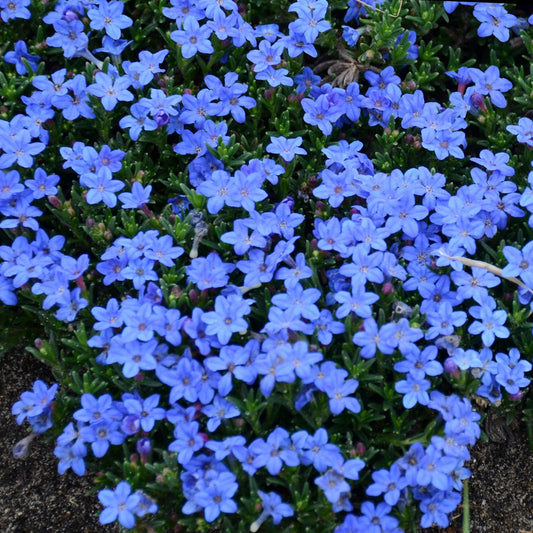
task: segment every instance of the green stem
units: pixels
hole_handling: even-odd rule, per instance
[[[463,487],[463,514],[462,527],[463,533],[470,533],[470,518],[469,495],[469,489],[468,480],[465,480]]]

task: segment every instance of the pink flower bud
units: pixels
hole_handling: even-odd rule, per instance
[[[61,202],[58,197],[54,195],[50,195],[49,197],[48,195],[48,200],[53,207],[60,208],[61,206]]]
[[[394,291],[394,285],[390,282],[385,282],[382,287],[382,290],[383,294],[392,294]]]

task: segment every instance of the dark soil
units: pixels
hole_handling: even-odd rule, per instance
[[[11,410],[12,404],[19,399],[21,393],[32,388],[34,380],[39,378],[52,383],[49,370],[27,353],[15,351],[0,359],[0,479],[0,533],[118,533],[118,525],[101,526],[97,519],[102,508],[97,499],[95,488],[90,476],[79,477],[69,470],[62,476],[57,473],[57,461],[53,454],[54,444],[42,438],[34,439],[28,456],[22,460],[13,459],[12,452],[13,445],[27,434],[26,427],[17,425]],[[517,425],[494,436],[493,441],[479,442],[472,450],[472,459],[467,465],[473,472],[469,482],[470,502],[470,533],[533,533],[533,455],[530,450],[525,428]],[[426,533],[462,533],[462,507],[455,512],[450,526],[446,529],[422,530]]]
[[[37,361],[28,353],[19,350],[0,357],[0,533],[115,533],[119,531],[117,525],[103,526],[97,520],[102,507],[97,498],[95,487],[90,476],[79,477],[69,470],[63,476],[57,473],[57,459],[53,454],[54,444],[41,437],[35,439],[26,458],[17,460],[12,457],[13,445],[27,435],[27,424],[18,427],[14,416],[10,414],[12,404],[19,399],[22,392],[33,388],[33,382],[39,378],[51,384],[53,381],[48,368]]]
[[[471,460],[466,466],[473,472],[469,482],[470,510],[470,533],[533,533],[533,454],[530,450],[525,428],[520,426],[512,431],[505,442],[478,442],[471,451]],[[450,526],[446,529],[420,530],[426,533],[463,533],[462,522],[462,505],[454,514]]]

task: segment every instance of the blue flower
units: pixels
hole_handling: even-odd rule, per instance
[[[226,286],[228,282],[230,273],[235,269],[235,265],[223,262],[220,257],[216,252],[212,252],[206,257],[198,257],[193,259],[186,270],[188,277],[188,282],[195,283],[200,290],[214,287],[218,288]]]
[[[212,335],[216,335],[219,342],[223,345],[228,343],[233,333],[244,331],[248,330],[248,324],[243,316],[249,313],[250,308],[247,302],[241,298],[233,295],[226,297],[220,295],[215,298],[215,310],[204,313],[202,317],[202,321],[207,324],[206,333]]]
[[[502,5],[494,4],[483,5],[478,3],[474,8],[473,14],[476,19],[481,22],[477,32],[480,37],[487,37],[493,34],[500,42],[505,42],[509,40],[509,29],[518,24],[518,20],[516,16],[509,14]]]
[[[114,1],[108,2],[105,0],[100,0],[96,8],[88,9],[87,14],[90,20],[90,27],[96,30],[100,30],[104,29],[109,36],[113,39],[120,39],[122,29],[129,27],[133,24],[133,20],[129,17],[123,14],[124,4],[122,1]]]
[[[119,199],[122,203],[122,207],[125,209],[130,209],[141,208],[150,201],[150,194],[152,190],[152,186],[150,185],[143,187],[141,183],[137,181],[135,181],[132,186],[131,193],[122,193],[119,195]]]
[[[303,155],[307,154],[307,151],[301,147],[302,141],[302,137],[288,138],[282,136],[276,137],[271,136],[270,138],[271,142],[265,148],[267,152],[274,154],[278,154],[287,162],[292,161],[297,154]]]
[[[52,24],[56,33],[52,36],[47,38],[46,42],[48,46],[63,48],[63,55],[68,59],[86,54],[88,50],[88,37],[84,32],[84,24],[78,19],[66,20],[62,18]]]
[[[15,402],[12,408],[12,414],[17,416],[17,423],[21,425],[25,418],[34,426],[33,433],[42,433],[52,426],[52,412],[51,405],[55,397],[59,385],[55,384],[49,387],[41,380],[35,380],[33,387],[33,391],[22,392],[20,401]]]
[[[478,320],[469,325],[468,332],[474,335],[481,334],[482,341],[485,346],[491,346],[494,342],[496,337],[501,338],[507,338],[510,334],[509,330],[503,325],[507,318],[507,312],[504,310],[495,310],[496,304],[493,298],[489,297],[482,302],[480,306],[473,306],[469,308],[470,314]]]
[[[30,133],[27,129],[22,129],[13,136],[0,133],[0,138],[2,142],[2,149],[4,152],[0,157],[0,169],[4,169],[10,167],[15,163],[24,168],[31,168],[33,165],[33,156],[39,154],[45,149],[46,145],[41,142],[33,142]]]
[[[152,430],[156,421],[164,419],[166,415],[165,408],[157,407],[160,399],[159,394],[154,394],[144,399],[133,397],[128,397],[123,400],[124,407],[130,415],[135,415],[139,418],[141,427],[143,431],[148,432]]]
[[[337,309],[336,314],[337,318],[343,318],[347,316],[351,313],[354,313],[358,316],[364,318],[369,318],[372,314],[371,304],[375,303],[379,299],[378,295],[372,292],[365,292],[365,288],[363,283],[352,283],[352,288],[351,293],[344,291],[339,291],[334,295],[335,301],[341,304]]]
[[[115,79],[111,76],[103,72],[97,72],[94,77],[96,82],[87,87],[87,92],[100,98],[103,108],[108,111],[113,110],[119,101],[132,101],[134,98],[133,94],[127,90],[131,83],[127,76],[122,76]]]
[[[207,522],[213,522],[221,513],[235,513],[238,508],[236,502],[231,499],[237,490],[238,486],[235,475],[229,472],[222,472],[215,478],[208,481],[204,488],[195,493],[193,499],[194,503],[204,509],[204,517]]]
[[[284,47],[283,42],[279,41],[273,44],[266,40],[260,41],[260,43],[258,48],[247,53],[247,57],[254,65],[254,72],[259,73],[266,70],[270,66],[275,66],[281,62],[281,57]]]
[[[526,117],[521,117],[518,122],[518,125],[510,125],[506,126],[506,130],[513,134],[517,136],[517,141],[521,143],[525,143],[529,146],[533,147],[533,120]]]
[[[135,523],[134,511],[141,501],[141,495],[138,493],[131,494],[131,487],[127,481],[121,481],[114,490],[108,489],[102,489],[98,494],[98,499],[105,508],[101,513],[99,518],[100,524],[108,524],[118,519],[119,523],[125,528],[130,529],[134,527]]]
[[[12,0],[8,2],[2,2],[0,16],[4,22],[8,22],[11,19],[17,18],[26,19],[31,19],[31,12],[26,8],[31,4],[31,0]]]
[[[15,43],[14,51],[9,51],[4,54],[4,58],[7,63],[15,64],[16,71],[20,75],[24,75],[28,73],[26,67],[21,60],[25,59],[28,63],[32,71],[36,71],[40,60],[40,56],[29,54],[28,52],[26,42],[20,40]],[[5,9],[0,12],[0,16],[4,19],[4,15]],[[26,19],[30,17],[22,17]]]
[[[318,186],[313,189],[313,195],[318,198],[323,199],[327,199],[330,205],[335,208],[339,207],[346,197],[356,196],[358,189],[350,172],[344,170],[338,173],[333,172],[329,169],[325,169],[320,172],[319,176],[323,182]]]
[[[194,15],[188,15],[183,22],[183,30],[174,30],[170,35],[171,39],[181,46],[181,51],[184,58],[191,58],[198,52],[209,54],[213,53],[214,49],[209,39],[213,29],[206,25],[200,27],[198,22]]]
[[[429,401],[429,396],[427,392],[431,384],[429,380],[423,379],[415,379],[411,374],[407,374],[406,380],[401,380],[395,383],[395,390],[404,395],[402,401],[403,404],[406,409],[410,409],[418,403],[422,405],[427,405]]]
[[[254,533],[258,531],[261,525],[269,516],[272,517],[273,523],[275,525],[279,524],[284,517],[294,516],[294,511],[291,506],[283,502],[281,498],[277,493],[273,492],[266,493],[258,489],[258,494],[262,500],[263,510],[260,516],[250,525],[250,531]]]
[[[350,396],[357,388],[359,384],[357,380],[353,379],[345,380],[341,372],[337,371],[327,376],[322,381],[320,389],[328,395],[329,399],[329,406],[330,412],[334,415],[338,415],[345,409],[357,414],[361,411],[361,406],[357,399]]]
[[[371,496],[379,496],[384,493],[384,499],[387,504],[393,506],[397,503],[401,495],[401,491],[408,485],[407,480],[404,476],[400,468],[397,464],[393,464],[389,470],[383,469],[378,470],[372,473],[373,483],[368,486],[365,493]]]
[[[233,403],[217,394],[214,398],[212,404],[202,407],[201,412],[205,414],[208,418],[207,425],[207,430],[211,432],[215,431],[224,420],[235,417],[240,415],[240,412]]]
[[[102,202],[109,207],[115,207],[117,203],[117,196],[114,194],[124,188],[124,182],[117,180],[112,180],[110,171],[106,172],[102,169],[96,174],[91,173],[83,175],[83,185],[89,189],[86,198],[88,203],[92,205]]]

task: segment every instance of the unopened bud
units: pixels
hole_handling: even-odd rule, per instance
[[[524,391],[522,390],[521,390],[516,393],[512,394],[509,395],[510,400],[516,402],[517,402],[521,401],[524,395]]]
[[[358,442],[355,449],[357,454],[359,455],[363,455],[366,453],[366,449],[365,445],[361,442]]]
[[[385,282],[382,287],[382,290],[383,294],[392,294],[394,291],[394,285],[390,282]]]
[[[28,455],[30,445],[33,440],[37,435],[37,433],[32,433],[27,436],[16,443],[13,448],[12,452],[15,459],[22,459]]]
[[[54,195],[50,195],[49,197],[48,195],[48,200],[53,207],[60,208],[61,206],[61,202],[58,197]]]
[[[444,370],[449,374],[453,376],[454,378],[459,379],[460,375],[459,373],[459,369],[457,364],[453,359],[449,358],[445,360],[444,365]]]

